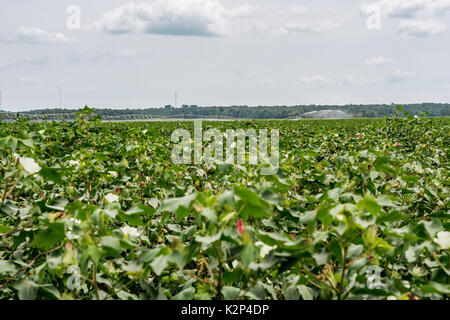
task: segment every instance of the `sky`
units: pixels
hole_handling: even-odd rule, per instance
[[[140,1],[98,0],[0,0],[0,89],[2,98],[0,109],[14,111],[59,107],[68,108],[78,108],[85,105],[98,108],[148,108],[174,104],[177,91],[177,105],[194,104],[203,106],[260,105],[348,104],[450,102],[450,0],[313,0],[152,0]]]

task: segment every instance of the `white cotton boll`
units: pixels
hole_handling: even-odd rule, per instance
[[[260,248],[260,254],[262,258],[265,258],[269,253],[277,248],[277,246],[269,246],[265,244],[264,243],[259,241],[260,242],[256,242],[255,245]]]
[[[113,171],[108,171],[108,173],[112,176],[117,178],[118,176],[119,178],[119,174],[117,172]]]
[[[437,238],[434,238],[434,242],[438,244],[442,249],[446,250],[450,248],[450,232],[444,231],[442,231],[437,234]]]
[[[21,165],[26,172],[30,174],[33,174],[38,173],[41,169],[41,168],[37,162],[34,159],[30,158],[23,158],[19,157],[19,161]]]
[[[109,203],[119,202],[119,197],[116,195],[111,193],[105,196],[105,200]]]
[[[69,162],[69,166],[73,167],[77,167],[79,166],[79,162],[75,160],[70,160]]]
[[[140,235],[140,233],[136,228],[132,227],[127,226],[120,228],[121,231],[124,235],[128,236],[139,237]]]

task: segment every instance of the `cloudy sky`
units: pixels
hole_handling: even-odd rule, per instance
[[[137,107],[157,107],[174,103],[174,91],[178,91],[178,104],[219,105],[273,105],[377,103],[450,102],[450,0],[309,0],[149,0],[145,1],[95,0],[0,0],[0,89],[2,93],[2,109],[15,111],[59,106],[61,87],[63,107],[72,108],[87,104],[94,107],[128,108]]]

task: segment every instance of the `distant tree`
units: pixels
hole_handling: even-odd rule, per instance
[[[446,109],[442,109],[440,113],[441,116],[445,117],[450,116],[450,108],[444,108]]]

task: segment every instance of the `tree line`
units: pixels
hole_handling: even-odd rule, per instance
[[[184,105],[178,108],[169,105],[159,108],[153,108],[137,109],[131,108],[119,109],[103,108],[94,109],[95,114],[105,116],[140,115],[148,115],[164,117],[199,117],[203,116],[208,117],[215,116],[252,119],[285,119],[302,118],[307,112],[327,110],[342,111],[356,118],[369,118],[389,116],[396,112],[398,104],[371,104],[367,105],[357,104],[350,104],[341,106],[331,105],[262,106],[212,106],[204,107],[196,105]],[[404,111],[408,112],[412,115],[416,115],[427,112],[432,117],[450,116],[450,104],[432,103],[422,103],[418,104],[409,104],[403,105]],[[31,114],[35,115],[58,114],[75,113],[79,110],[69,109],[52,108],[22,112],[20,114]]]

